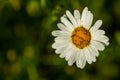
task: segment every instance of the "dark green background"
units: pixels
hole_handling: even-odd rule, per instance
[[[0,0],[0,80],[120,80],[120,76],[119,78],[120,72],[120,0]],[[110,38],[110,45],[106,47],[104,51],[100,52],[100,54],[98,58],[97,56],[97,61],[91,64],[87,63],[84,69],[80,69],[76,67],[76,65],[71,66],[71,67],[67,65],[67,62],[63,59],[59,58],[59,55],[54,54],[54,49],[51,48],[52,43],[54,42],[54,38],[51,34],[52,30],[58,29],[56,25],[60,21],[60,17],[64,14],[67,9],[73,13],[74,9],[78,9],[81,13],[84,7],[85,7],[87,6],[89,10],[93,13],[94,17],[93,25],[95,21],[99,19],[103,20],[103,24],[101,28],[102,29],[106,31],[106,35]]]

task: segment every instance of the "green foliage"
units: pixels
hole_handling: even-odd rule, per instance
[[[120,71],[119,69],[120,65],[120,5],[120,1],[118,0],[0,0],[0,54],[0,80],[118,80],[120,79],[119,75]],[[94,15],[94,19],[93,23],[98,19],[102,19],[103,21],[103,25],[104,26],[100,27],[106,31],[106,35],[110,38],[110,45],[103,51],[102,51],[97,59],[97,61],[90,65],[88,63],[85,68],[82,70],[78,68],[74,65],[70,67],[64,59],[59,58],[59,55],[56,55],[51,47],[51,46],[54,41],[52,36],[51,35],[51,31],[55,30],[57,28],[56,24],[60,21],[60,17],[64,14],[67,9],[73,12],[74,9],[77,9],[81,11],[86,5]]]

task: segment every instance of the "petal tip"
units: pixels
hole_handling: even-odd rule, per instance
[[[101,23],[102,25],[102,20],[98,20],[100,25]]]
[[[56,32],[54,31],[53,31],[50,33],[54,36],[56,36]]]
[[[88,10],[86,9],[88,9],[87,5],[84,9]]]

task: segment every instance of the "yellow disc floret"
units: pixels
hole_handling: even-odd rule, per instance
[[[73,32],[72,33],[71,37],[72,39],[72,43],[77,47],[81,49],[89,45],[91,39],[91,35],[90,32],[83,27],[82,26],[80,27],[75,28]]]

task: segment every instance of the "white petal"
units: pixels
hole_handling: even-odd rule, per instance
[[[88,63],[91,64],[92,62],[92,55],[91,57],[90,52],[87,48],[85,49],[84,50],[85,57]]]
[[[105,40],[95,40],[107,46],[109,45],[109,42]]]
[[[63,46],[68,45],[68,42],[67,42],[63,40],[62,41],[53,43],[52,46],[52,48],[56,49],[58,48],[65,47]]]
[[[109,38],[107,38],[103,33],[99,33],[102,31],[97,30],[98,32],[91,33],[92,37],[92,38],[96,40],[96,39],[100,39],[103,38],[109,40]]]
[[[60,37],[56,37],[58,38],[55,38],[55,43],[59,43],[59,44],[63,43],[68,44],[69,43],[68,40],[64,39],[64,38],[59,40]]]
[[[70,52],[71,48],[72,45],[70,44],[69,43],[66,49],[66,50],[63,51],[60,55],[61,59],[62,58],[66,57],[66,54]]]
[[[104,43],[107,47],[109,44],[109,42],[107,41],[102,41],[102,43]]]
[[[84,56],[83,61],[81,66],[81,70],[82,69],[85,67],[86,63],[85,55],[83,53],[83,58]]]
[[[90,32],[93,39],[97,39],[101,36],[104,36],[105,32],[104,30],[97,30],[94,32]]]
[[[59,23],[57,25],[60,30],[64,31],[68,31],[69,32],[71,30],[64,25],[65,24]]]
[[[65,59],[66,61],[70,58],[73,53],[74,55],[74,51],[73,47],[75,46],[71,46],[69,49],[69,51],[70,52],[66,53]]]
[[[60,47],[55,50],[55,53],[58,54],[59,54],[66,50],[66,49],[68,45],[69,44],[65,44],[65,45]]]
[[[62,45],[61,46],[59,42],[59,44],[57,43],[53,43],[52,46],[52,48],[56,49],[57,48],[61,47]]]
[[[88,10],[85,21],[84,20],[83,24],[86,29],[89,29],[91,26],[93,19],[93,14],[89,11]]]
[[[67,18],[63,17],[61,17],[61,21],[68,29],[73,30],[74,27]]]
[[[62,52],[67,48],[65,47],[61,47],[63,48],[56,49],[55,52],[56,54],[60,54]]]
[[[73,57],[68,61],[68,65],[71,66],[72,66],[75,61],[75,56],[77,55],[73,55]]]
[[[55,31],[52,31],[52,35],[55,36],[68,36],[69,33],[64,31],[57,30],[53,30]]]
[[[81,69],[83,59],[82,55],[84,54],[80,52],[82,51],[79,51],[78,53],[77,51],[76,62],[77,67],[80,67]]]
[[[80,12],[78,10],[74,10],[74,16],[77,22],[77,23],[79,27],[81,23],[80,20]]]
[[[102,43],[105,45],[109,45],[109,41],[108,43],[109,39],[108,37],[104,35],[99,33],[99,34],[92,33],[94,34],[90,34],[92,35],[92,39]]]
[[[71,12],[67,10],[66,13],[67,16],[74,26],[75,28],[77,25],[77,23],[75,19],[71,13],[69,13]]]
[[[56,31],[52,31],[52,35],[55,36],[60,36],[61,34],[60,30],[54,30]]]
[[[95,57],[96,56],[93,52],[90,45],[87,47],[91,56],[91,57]]]
[[[83,51],[81,49],[81,51],[77,53],[76,62],[77,67],[81,68],[82,69],[83,69],[86,63],[86,59]]]
[[[102,20],[97,20],[93,26],[91,27],[90,32],[94,32],[100,28],[102,24]]]
[[[96,60],[96,53],[94,53],[94,51],[91,46],[86,47],[88,48],[91,58],[92,56],[92,61],[95,62]]]
[[[97,41],[93,40],[91,41],[91,45],[96,47],[98,50],[103,51],[105,47],[104,45]]]
[[[71,55],[68,61],[68,65],[70,66],[73,65],[73,64],[76,60],[76,52],[73,52],[75,53]]]
[[[97,30],[97,31],[93,33],[103,35],[105,34],[105,31],[103,30]]]
[[[91,45],[89,47],[91,51],[91,53],[94,57],[95,54],[95,56],[99,56],[99,54],[98,50],[95,46]]]
[[[98,37],[92,38],[94,39],[102,42],[103,41],[108,41],[110,39],[104,35],[99,35]]]
[[[60,58],[64,58],[67,52],[68,52],[67,49],[66,50],[62,52],[59,56]]]
[[[70,37],[69,36],[67,37],[56,37],[55,39],[55,43],[58,42],[56,43],[60,42],[63,43],[61,42],[69,43],[70,41]]]
[[[81,18],[81,21],[82,23],[86,21],[86,17],[88,10],[88,8],[86,6],[83,10]]]

